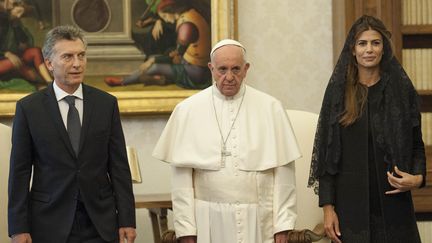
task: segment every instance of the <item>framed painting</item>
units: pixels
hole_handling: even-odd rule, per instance
[[[67,24],[76,25],[84,31],[88,41],[85,83],[107,91],[117,97],[122,115],[153,114],[166,114],[171,112],[177,103],[212,83],[208,71],[191,73],[182,65],[190,63],[203,66],[208,60],[208,48],[218,41],[225,38],[236,38],[236,0],[82,0],[64,0],[60,1],[32,0],[0,0],[0,31],[6,31],[10,15],[21,26],[24,34],[28,35],[27,40],[31,40],[33,52],[39,52],[46,32],[54,26]],[[20,43],[16,40],[3,38],[0,32],[0,85],[0,117],[13,117],[15,110],[15,104],[17,100],[49,84],[49,74],[44,73],[38,62],[31,63],[28,68],[35,75],[26,77],[15,68],[9,73],[1,68],[1,61],[7,59],[5,55],[12,46],[6,43]],[[194,53],[186,46],[180,51],[176,41],[181,37],[182,23],[192,22],[200,33],[208,33],[207,37],[200,45],[206,46],[206,50],[195,48]],[[206,59],[198,60],[199,53],[205,53]],[[168,70],[176,70],[174,74]]]

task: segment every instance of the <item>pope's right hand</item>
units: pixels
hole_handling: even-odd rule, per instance
[[[32,241],[31,237],[29,233],[18,233],[20,234],[16,234],[12,236],[12,238],[11,242],[14,243],[32,243]]]

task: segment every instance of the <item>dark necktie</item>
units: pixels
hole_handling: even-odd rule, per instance
[[[63,99],[69,104],[69,108],[67,116],[67,129],[71,143],[76,155],[78,155],[78,153],[80,138],[81,125],[78,111],[76,107],[75,106],[75,96],[67,96]]]

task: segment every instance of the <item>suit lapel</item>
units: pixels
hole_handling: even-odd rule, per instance
[[[83,84],[83,120],[80,138],[80,142],[79,151],[81,151],[83,145],[90,126],[91,117],[93,109],[93,103],[94,105],[93,98],[94,98],[91,91],[87,86]]]
[[[45,91],[45,98],[43,102],[44,102],[45,107],[47,107],[48,113],[51,117],[52,120],[64,143],[68,150],[71,155],[75,157],[76,156],[70,141],[69,138],[66,128],[63,122],[56,98],[53,88],[52,84],[50,84]]]

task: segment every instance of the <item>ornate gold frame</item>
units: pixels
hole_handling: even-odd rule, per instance
[[[167,114],[171,112],[177,103],[197,92],[197,90],[162,90],[158,91],[127,91],[109,92],[118,98],[120,111],[122,115],[154,114]],[[225,38],[236,38],[237,32],[237,0],[211,0],[211,5],[212,21],[211,25],[212,33],[212,43],[214,44],[218,41]],[[15,102],[28,94],[21,93],[12,93],[8,94],[0,94],[0,117],[12,117],[15,112]]]

